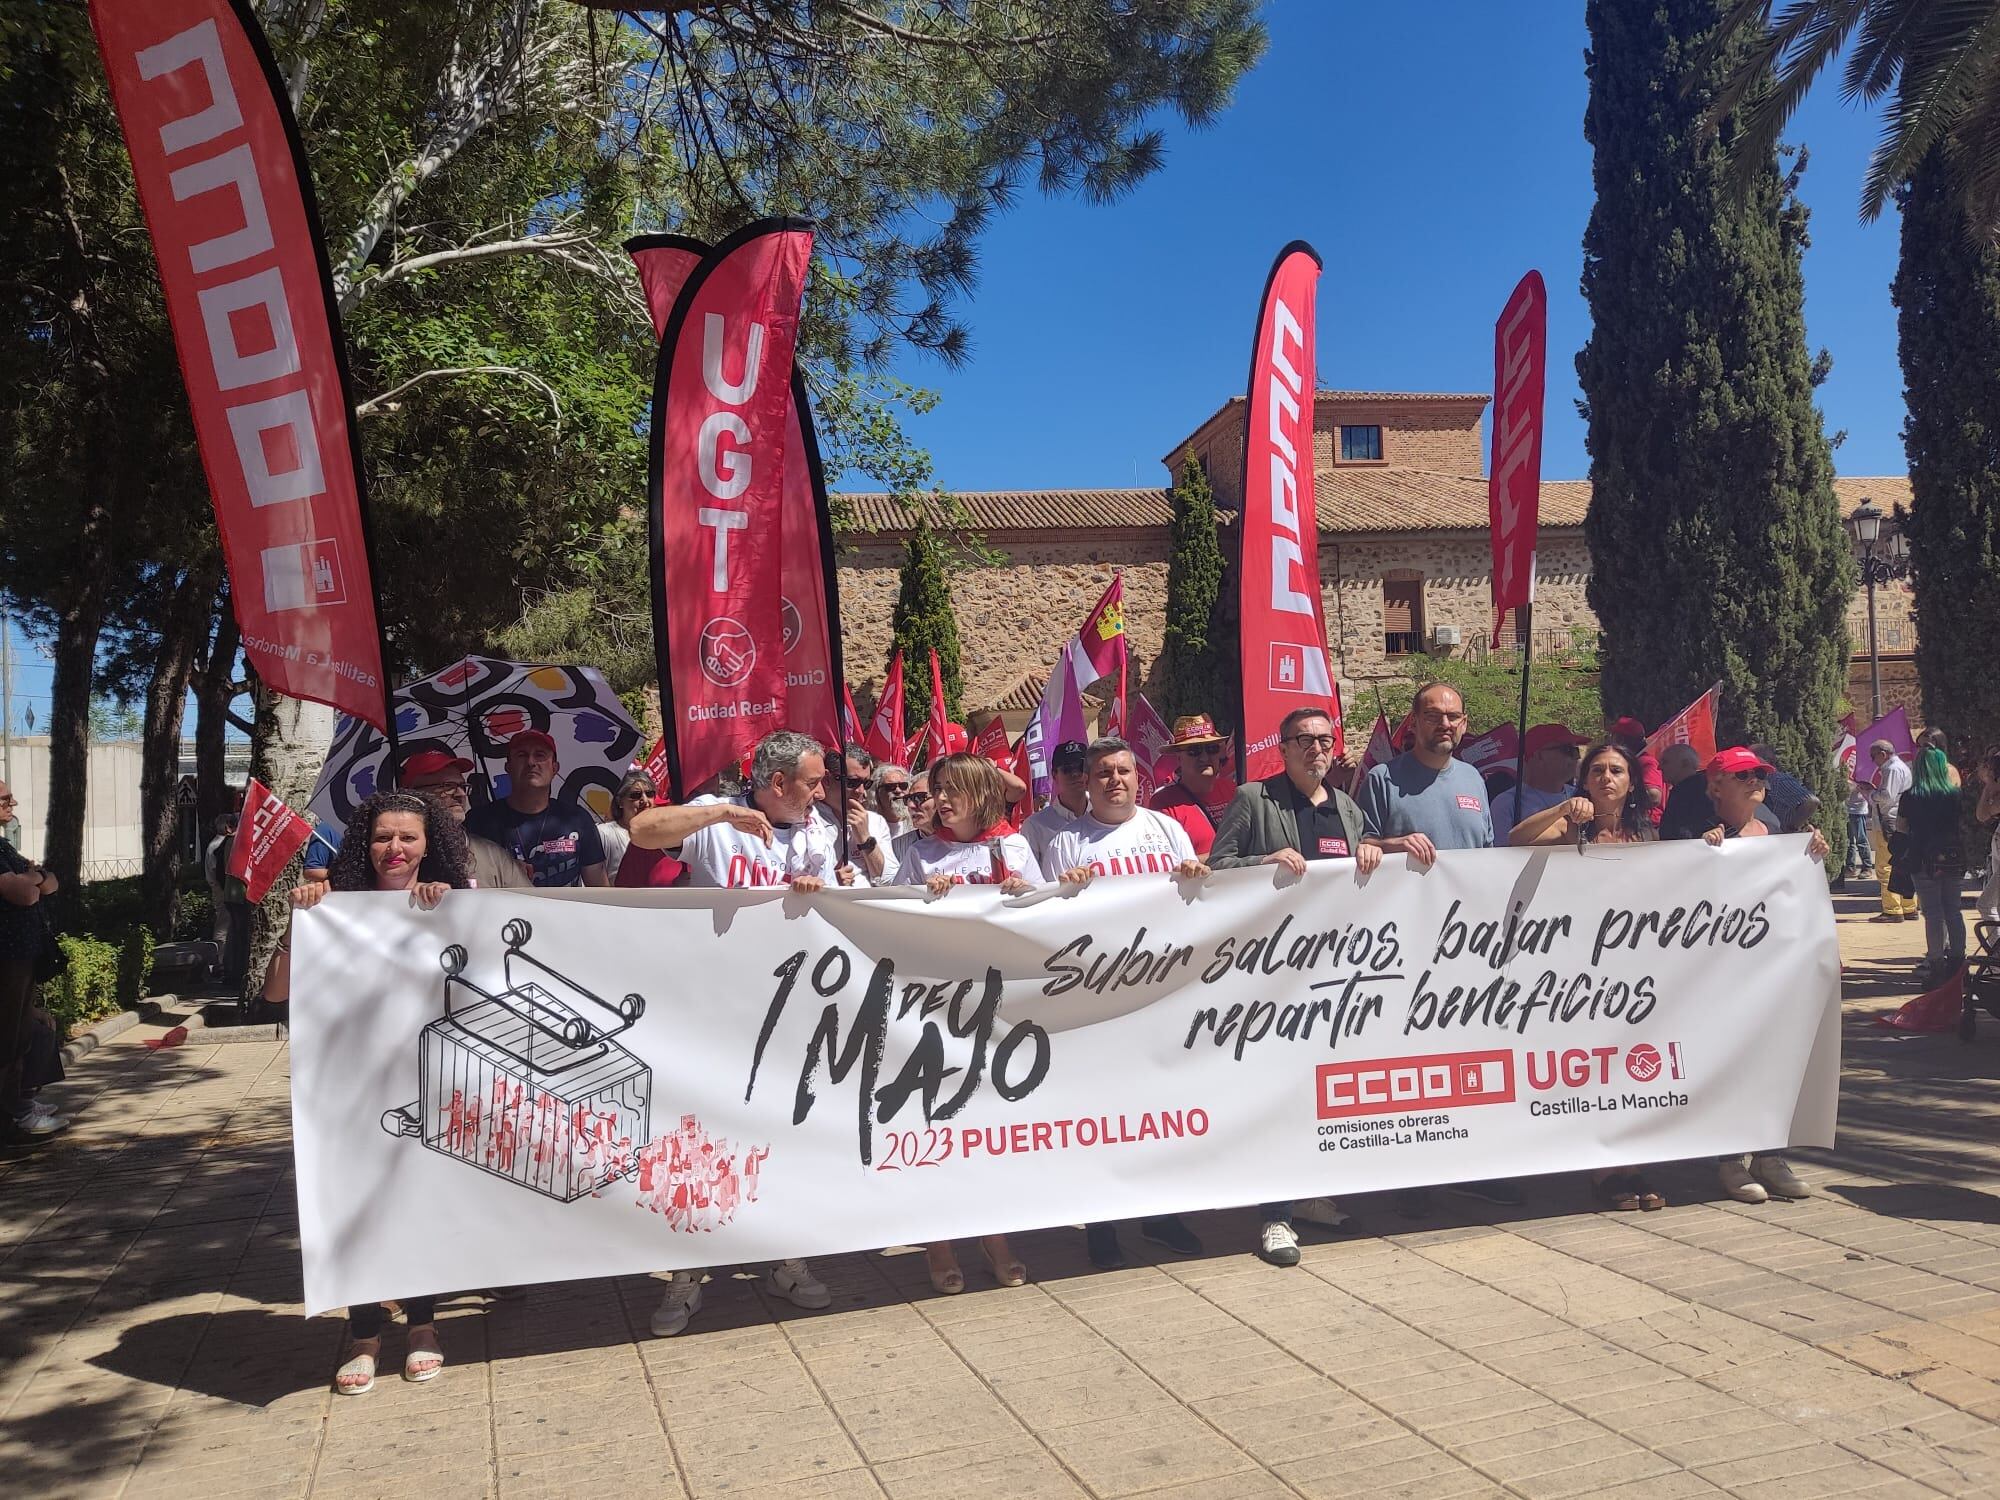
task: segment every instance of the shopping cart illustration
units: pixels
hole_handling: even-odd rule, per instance
[[[630,992],[614,1003],[525,952],[533,928],[516,917],[502,925],[504,987],[495,993],[466,978],[468,951],[458,943],[443,949],[444,1015],[424,1026],[419,1043],[419,1098],[384,1113],[380,1125],[393,1136],[418,1138],[431,1150],[557,1200],[569,1203],[637,1170],[638,1151],[649,1141],[651,1070],[614,1039],[630,1029],[646,1011],[644,997]]]

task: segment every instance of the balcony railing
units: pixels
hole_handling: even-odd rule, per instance
[[[1914,622],[1906,621],[1879,621],[1876,630],[1876,648],[1882,656],[1914,655],[1917,634]],[[1847,625],[1852,654],[1857,657],[1865,657],[1869,650],[1869,635],[1866,619],[1848,618]]]
[[[1559,660],[1597,651],[1600,633],[1597,628],[1589,626],[1560,626],[1535,629],[1531,632],[1533,655],[1536,660]],[[1493,647],[1491,630],[1484,627],[1469,631],[1459,650],[1467,660],[1481,661],[1493,656],[1504,657],[1518,655],[1521,649],[1519,634],[1510,622],[1501,632],[1501,645]]]

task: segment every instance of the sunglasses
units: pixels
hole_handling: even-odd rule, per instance
[[[899,797],[906,797],[910,791],[910,782],[889,782],[885,781],[881,785],[881,789],[889,795]]]
[[[918,791],[912,790],[907,795],[906,801],[914,805],[921,805],[931,800],[933,794],[927,791]]]
[[[1741,770],[1730,774],[1737,780],[1741,782],[1756,782],[1761,783],[1767,781],[1768,775],[1764,770]]]
[[[1187,747],[1175,752],[1180,755],[1200,760],[1219,758],[1225,754],[1227,748],[1221,744],[1209,744]]]

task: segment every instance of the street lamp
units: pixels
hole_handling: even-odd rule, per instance
[[[1882,718],[1882,706],[1875,594],[1876,586],[1907,576],[1909,570],[1907,541],[1899,528],[1889,540],[1887,558],[1875,555],[1885,513],[1865,497],[1847,521],[1848,528],[1861,549],[1860,574],[1866,589],[1871,686],[1872,721]]]

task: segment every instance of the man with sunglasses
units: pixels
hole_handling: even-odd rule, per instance
[[[1087,769],[1087,745],[1081,740],[1068,740],[1058,744],[1051,754],[1049,763],[1053,796],[1049,804],[1026,819],[1021,826],[1021,832],[1040,866],[1047,872],[1049,850],[1057,835],[1069,829],[1087,814],[1090,779]]]
[[[1207,857],[1212,847],[1216,831],[1236,789],[1229,774],[1229,743],[1205,713],[1177,717],[1171,743],[1166,749],[1177,757],[1176,779],[1154,795],[1150,807],[1182,824],[1198,856]]]
[[[1381,865],[1382,851],[1363,842],[1364,824],[1360,811],[1345,793],[1325,783],[1333,762],[1336,726],[1328,709],[1305,706],[1286,715],[1278,730],[1284,769],[1277,775],[1244,785],[1236,793],[1215,834],[1207,863],[1216,870],[1263,864],[1279,865],[1294,876],[1303,876],[1309,861],[1353,858],[1364,875]],[[1259,1210],[1263,1222],[1257,1255],[1271,1265],[1292,1266],[1300,1261],[1294,1218],[1332,1228],[1352,1228],[1352,1221],[1330,1196],[1296,1202],[1265,1203]]]
[[[470,807],[467,773],[473,769],[473,763],[442,750],[431,749],[414,752],[403,761],[398,784],[405,790],[426,792],[439,800],[458,824],[466,823]],[[529,887],[533,884],[531,870],[513,858],[507,849],[490,839],[466,832],[471,855],[471,872],[477,889]]]
[[[1468,726],[1460,691],[1446,683],[1434,681],[1418,687],[1410,713],[1415,736],[1411,749],[1370,768],[1359,797],[1369,842],[1387,853],[1404,853],[1414,865],[1428,869],[1440,851],[1488,848],[1495,844],[1495,829],[1484,780],[1477,770],[1454,754]],[[1518,1185],[1504,1178],[1450,1185],[1450,1190],[1509,1208],[1526,1201]],[[1400,1191],[1394,1198],[1399,1213],[1412,1219],[1427,1216],[1433,1209],[1428,1188]]]
[[[907,774],[907,789],[902,802],[908,813],[908,827],[894,835],[891,852],[899,869],[908,862],[910,850],[915,843],[929,834],[934,826],[934,805],[926,771]]]

